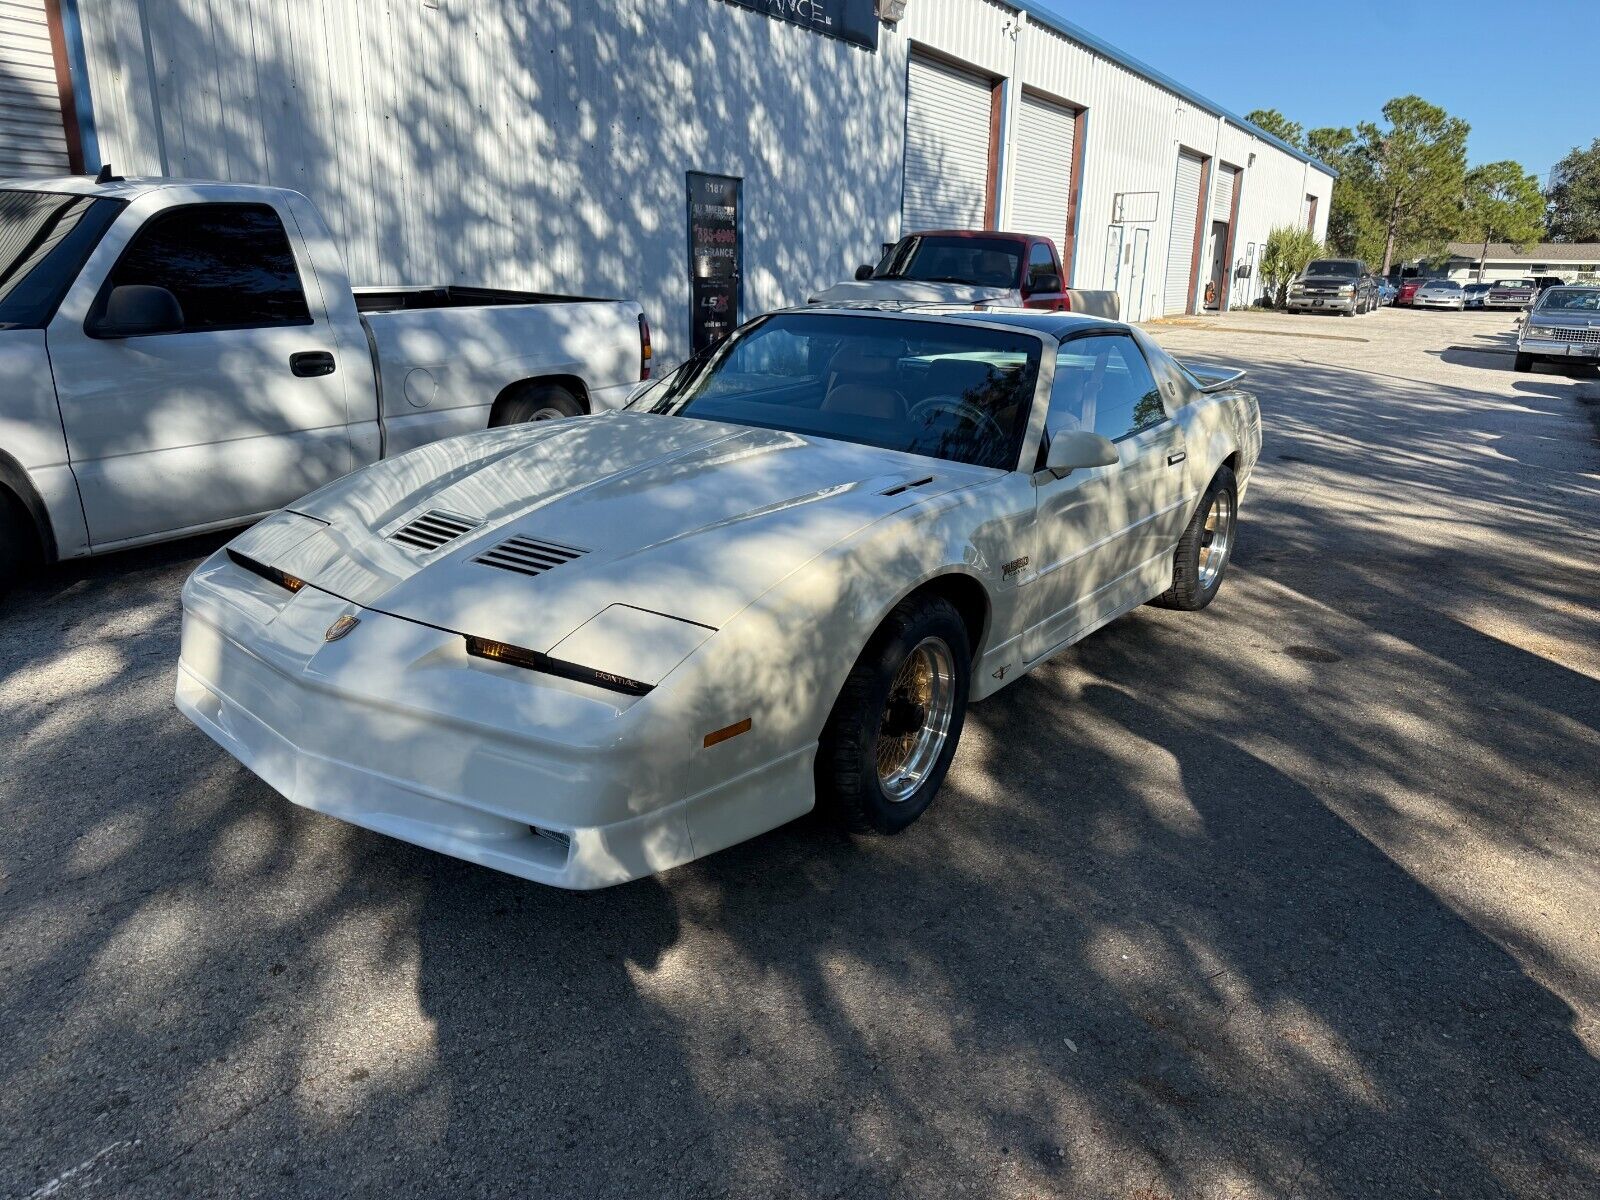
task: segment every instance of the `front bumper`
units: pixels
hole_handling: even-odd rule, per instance
[[[1427,298],[1418,296],[1413,299],[1412,304],[1416,307],[1445,309],[1452,310],[1464,310],[1465,301],[1459,298],[1453,299]]]
[[[691,795],[689,755],[699,750],[672,717],[643,710],[633,698],[467,656],[460,636],[368,610],[308,586],[286,601],[280,590],[213,558],[186,583],[176,704],[187,717],[269,785],[294,803],[410,843],[541,883],[573,889],[606,887],[667,869],[782,823],[811,808],[813,744]],[[360,618],[351,635],[328,643],[324,631],[343,614]]]
[[[1600,342],[1571,342],[1530,337],[1518,341],[1518,353],[1527,354],[1537,358],[1560,359],[1575,359],[1585,361],[1600,361]]]
[[[1357,309],[1357,298],[1353,296],[1313,295],[1307,296],[1296,296],[1291,294],[1287,299],[1286,308],[1292,311],[1318,311],[1351,312]]]

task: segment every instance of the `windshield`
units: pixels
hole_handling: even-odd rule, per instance
[[[864,315],[781,313],[748,325],[708,353],[685,364],[666,389],[641,393],[630,408],[818,436],[1008,471],[1016,466],[1036,384],[1042,343],[1035,335],[949,323]]]
[[[48,320],[85,259],[123,205],[120,200],[19,190],[0,190],[0,327],[38,327]]]
[[[1518,279],[1516,280],[1505,280],[1497,281],[1493,286],[1497,288],[1510,289],[1531,289],[1535,286],[1531,281]]]
[[[1022,243],[1000,238],[911,235],[897,242],[873,271],[873,278],[968,284],[978,286],[1008,288],[1017,286],[1021,275]]]
[[[1600,312],[1600,288],[1594,289],[1562,289],[1545,291],[1537,306],[1539,312],[1554,311],[1583,312],[1589,313]]]
[[[1449,280],[1436,280],[1431,281],[1424,285],[1427,290],[1434,290],[1457,291],[1461,289],[1461,283]]]
[[[1359,262],[1340,260],[1320,260],[1311,262],[1306,268],[1304,274],[1306,278],[1323,277],[1355,277],[1362,274]]]

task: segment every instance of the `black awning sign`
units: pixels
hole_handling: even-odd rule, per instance
[[[878,25],[875,9],[876,0],[727,0],[727,2],[762,13],[767,16],[802,26],[816,33],[834,37],[876,51],[878,44]]]

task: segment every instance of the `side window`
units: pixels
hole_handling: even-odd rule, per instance
[[[1054,257],[1048,245],[1036,242],[1032,244],[1029,259],[1029,272],[1030,280],[1037,280],[1039,276],[1058,274]]]
[[[161,286],[173,293],[183,310],[186,332],[308,324],[311,320],[289,240],[275,210],[264,204],[213,204],[182,207],[155,216],[135,235],[110,275],[106,288],[134,284]]]
[[[1059,352],[1046,431],[1052,435],[1062,430],[1086,429],[1115,440],[1165,421],[1166,411],[1152,373],[1137,345],[1127,335],[1101,335],[1075,339],[1065,344]]]

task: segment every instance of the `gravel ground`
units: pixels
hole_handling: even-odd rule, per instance
[[[0,1196],[329,1195],[1223,1197],[1600,1196],[1600,698],[1598,382],[1510,371],[1507,315],[1389,311],[1356,320],[1254,314],[1156,328],[1179,355],[1250,366],[1268,437],[1229,582],[1206,613],[1135,612],[975,711],[946,790],[930,815],[899,839],[851,842],[805,821],[657,879],[587,896],[546,891],[292,808],[187,725],[171,707],[180,581],[216,538],[54,570],[7,602],[0,624]]]

